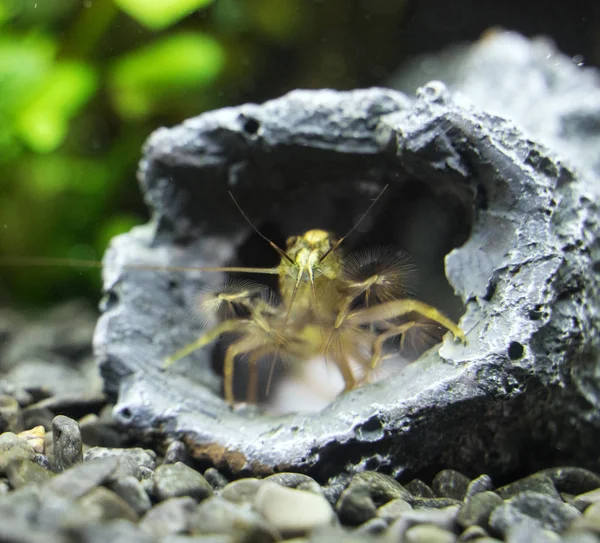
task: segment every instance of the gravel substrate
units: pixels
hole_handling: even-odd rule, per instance
[[[248,478],[229,481],[213,467],[202,472],[190,465],[182,443],[171,442],[164,455],[141,447],[116,448],[85,445],[79,422],[60,414],[53,419],[50,433],[41,426],[16,434],[8,431],[0,435],[0,540],[26,542],[121,541],[168,542],[203,541],[207,542],[338,541],[425,542],[440,543],[460,541],[494,542],[600,541],[600,476],[578,467],[560,467],[543,470],[498,488],[487,474],[473,479],[451,469],[442,470],[428,483],[416,478],[401,484],[388,475],[367,471],[323,485],[306,475],[282,472],[262,479]]]

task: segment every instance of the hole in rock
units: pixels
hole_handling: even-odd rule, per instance
[[[407,289],[411,297],[435,307],[456,322],[464,311],[461,301],[454,293],[445,276],[444,258],[452,249],[461,245],[469,238],[472,224],[472,197],[415,179],[401,184],[393,182],[360,224],[341,245],[338,255],[361,254],[373,247],[384,247],[407,255],[415,271],[406,274]],[[331,356],[283,357],[270,353],[254,362],[249,355],[237,357],[234,372],[234,394],[237,401],[254,398],[276,412],[315,411],[327,406],[344,387],[344,381]],[[285,250],[287,237],[300,236],[310,229],[321,229],[340,235],[347,233],[364,213],[383,185],[345,182],[301,187],[283,196],[276,206],[270,201],[264,203],[262,215],[253,211],[251,219],[262,234]],[[436,323],[410,314],[399,319],[417,321],[417,326],[407,332],[400,357],[394,356],[374,372],[373,378],[381,378],[396,372],[441,340],[446,331]],[[259,235],[251,231],[237,249],[236,258],[226,265],[254,267],[274,267],[280,262],[279,254]],[[303,326],[313,326],[312,334],[327,334],[326,328],[318,325],[316,317],[303,323],[299,310],[305,302],[300,295],[294,301],[287,326],[298,326],[292,340],[300,352],[309,332]],[[279,279],[277,275],[231,274],[231,278],[243,278],[266,285],[273,291],[277,300],[279,293]],[[233,340],[226,336],[215,353],[215,368],[221,375],[225,349]],[[400,335],[384,343],[384,355],[393,355],[400,350]],[[359,379],[367,364],[352,360],[352,370]],[[372,327],[364,324],[357,332],[379,332],[382,327],[376,322]],[[253,377],[250,363],[257,362],[258,375]],[[355,301],[351,309],[360,309],[360,301]],[[278,310],[284,319],[285,309],[280,305]],[[332,316],[319,315],[323,322]],[[267,394],[267,383],[271,378],[271,386]],[[316,296],[324,296],[323,291],[317,291]],[[243,208],[243,198],[238,196]]]
[[[508,355],[511,360],[518,360],[522,358],[524,353],[524,349],[523,345],[518,342],[512,341],[508,348]]]

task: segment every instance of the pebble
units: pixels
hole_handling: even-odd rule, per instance
[[[509,527],[507,531],[506,539],[508,543],[529,543],[533,542],[538,543],[558,543],[561,539],[559,535],[549,530],[543,528],[540,522],[532,518],[524,518],[524,519]]]
[[[141,466],[149,468],[151,470],[155,470],[156,466],[156,453],[149,449],[145,449],[138,447],[124,449],[101,447],[91,447],[84,455],[84,461],[100,458],[115,456],[128,456],[132,458],[137,466]]]
[[[181,462],[185,463],[189,462],[189,456],[187,448],[183,442],[177,440],[170,443],[165,453],[163,464],[173,464],[177,462]]]
[[[82,443],[82,438],[78,423],[74,420],[62,415],[57,415],[52,421],[53,448],[54,456],[54,464],[55,470],[59,473],[83,461]]]
[[[408,490],[412,495],[416,497],[431,498],[435,498],[436,496],[431,487],[419,479],[414,479],[405,485],[406,490]]]
[[[9,431],[12,432],[19,432],[23,426],[22,416],[20,406],[16,398],[10,395],[0,394],[0,433]]]
[[[533,518],[534,520],[539,521],[542,527],[557,532],[562,532],[576,519],[582,515],[575,507],[541,493],[527,491],[519,494],[494,510],[490,516],[489,522],[491,527],[497,532],[503,535],[507,534],[509,528],[521,521]]]
[[[73,467],[54,477],[50,482],[46,484],[44,490],[64,496],[73,499],[79,498],[90,491],[95,487],[102,484],[108,480],[117,466],[119,460],[115,457],[106,457],[84,462]]]
[[[212,534],[233,534],[236,541],[254,541],[268,543],[280,540],[280,535],[275,528],[271,526],[247,503],[235,504],[219,496],[213,496],[200,503],[190,519],[190,530],[193,535]]]
[[[390,525],[387,534],[389,541],[402,541],[406,532],[413,526],[425,524],[432,525],[449,532],[453,532],[456,527],[456,519],[459,507],[457,506],[452,506],[444,509],[432,510],[416,510],[408,511]]]
[[[584,468],[574,467],[569,466],[567,467],[556,467],[543,470],[540,473],[549,477],[559,492],[564,492],[576,495],[600,488],[600,476]]]
[[[43,426],[39,425],[35,427],[24,431],[17,434],[18,438],[25,440],[29,444],[30,444],[34,451],[39,454],[43,454],[45,451],[45,430]]]
[[[495,487],[494,486],[492,480],[488,475],[484,474],[476,478],[471,481],[468,486],[466,491],[465,500],[473,496],[478,493],[491,490]]]
[[[508,499],[520,493],[529,491],[544,494],[555,499],[562,499],[551,478],[547,475],[541,472],[539,472],[506,485],[497,489],[496,492],[502,499]]]
[[[376,472],[363,472],[352,477],[348,486],[341,494],[336,504],[336,509],[342,523],[348,525],[359,525],[376,516],[377,508],[382,505],[396,498],[411,502],[411,494],[393,478]]]
[[[11,463],[6,470],[8,480],[13,488],[19,488],[27,484],[42,484],[50,480],[55,474],[49,470],[42,467],[34,461],[25,459]]]
[[[133,476],[127,476],[114,480],[110,485],[110,489],[116,494],[128,503],[138,516],[141,516],[149,510],[152,506],[152,504],[148,494],[139,480]]]
[[[453,543],[457,540],[455,534],[451,532],[433,525],[422,524],[410,528],[405,532],[403,541],[406,543]]]
[[[502,499],[495,493],[490,491],[486,491],[477,494],[468,499],[464,505],[460,509],[457,518],[458,524],[464,528],[475,525],[480,526],[487,530],[489,529],[489,517],[493,511],[504,503]]]
[[[376,516],[390,523],[397,519],[405,512],[413,509],[410,503],[402,499],[397,498],[390,501],[377,509]]]
[[[89,492],[79,499],[79,505],[85,509],[90,517],[92,517],[98,521],[106,521],[120,518],[134,522],[138,522],[138,516],[128,503],[116,494],[104,487],[100,486],[93,489]]]
[[[227,484],[221,491],[220,495],[224,498],[235,503],[253,503],[256,495],[263,481],[257,478],[245,478]]]
[[[489,536],[486,530],[480,526],[476,525],[472,525],[467,527],[460,535],[458,538],[458,542],[465,543],[475,541],[479,541],[481,538]]]
[[[202,475],[182,462],[178,462],[174,464],[164,464],[158,467],[154,474],[154,481],[153,494],[159,502],[174,497],[190,496],[200,502],[214,493],[210,485]]]
[[[301,490],[306,490],[323,496],[323,491],[318,483],[311,477],[304,474],[287,472],[282,472],[267,477],[263,480],[273,482],[285,487],[294,488]]]
[[[26,441],[20,438],[15,434],[11,432],[6,432],[0,435],[0,474],[5,473],[7,467],[13,462],[23,460],[33,460],[36,453],[31,445]]]
[[[442,497],[449,498],[460,501],[464,500],[470,483],[470,479],[458,471],[450,469],[445,469],[436,474],[432,482],[432,489],[437,497]]]
[[[224,488],[229,482],[227,478],[223,475],[215,468],[211,467],[204,472],[204,476],[214,490],[220,490]]]
[[[168,499],[156,505],[146,512],[140,522],[140,529],[145,533],[159,537],[171,534],[183,533],[188,530],[192,513],[195,510],[197,503],[193,498],[186,497]]]
[[[598,488],[578,495],[573,498],[573,505],[581,511],[583,511],[591,504],[600,502],[600,488]]]
[[[284,536],[300,535],[305,534],[316,528],[334,523],[335,513],[329,503],[324,497],[313,492],[285,487],[273,482],[265,481],[259,488],[254,501],[254,508]]]

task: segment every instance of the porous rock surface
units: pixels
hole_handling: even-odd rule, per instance
[[[441,83],[431,83],[420,89],[414,99],[392,90],[296,91],[274,101],[209,112],[175,127],[156,131],[147,142],[140,170],[140,181],[153,217],[150,223],[114,240],[105,260],[105,306],[94,339],[107,392],[117,398],[115,417],[135,433],[183,439],[193,456],[231,473],[266,474],[276,471],[298,471],[323,481],[343,471],[375,469],[397,475],[435,466],[451,466],[472,475],[549,465],[564,460],[597,469],[600,416],[598,349],[598,210],[576,170],[567,168],[557,153],[527,139],[511,122],[456,102]],[[366,219],[355,244],[388,243],[415,250],[425,279],[420,297],[458,319],[468,338],[467,346],[455,344],[448,333],[443,344],[384,381],[346,393],[320,412],[269,416],[252,407],[228,408],[221,396],[220,379],[210,367],[221,351],[206,347],[162,372],[163,359],[200,334],[187,312],[197,289],[222,282],[221,274],[124,268],[125,264],[164,266],[273,265],[252,259],[266,253],[226,194],[231,188],[247,214],[280,244],[286,236],[319,227],[345,233],[385,183],[391,185],[382,201]],[[443,283],[443,256],[449,285]]]

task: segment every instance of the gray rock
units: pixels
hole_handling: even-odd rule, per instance
[[[364,472],[354,476],[347,487],[340,496],[336,504],[336,510],[342,523],[349,525],[359,525],[376,516],[378,507],[394,499],[402,499],[411,503],[412,497],[406,489],[391,477],[375,472]]]
[[[460,509],[457,517],[457,521],[460,526],[464,528],[474,525],[478,525],[487,530],[489,529],[489,518],[491,514],[495,509],[503,504],[503,500],[496,493],[489,491],[485,491],[477,494],[468,499],[464,505]]]
[[[232,534],[232,527],[234,538],[250,541],[263,541],[267,543],[279,540],[280,536],[275,529],[268,524],[259,514],[252,510],[251,505],[246,503],[236,504],[217,496],[213,496],[203,501],[197,508],[190,521],[190,529],[193,534]]]
[[[207,113],[174,128],[158,130],[147,142],[139,176],[154,222],[116,239],[106,255],[105,284],[108,301],[95,338],[107,392],[116,399],[115,418],[140,435],[184,440],[194,458],[230,472],[261,475],[290,470],[319,474],[324,480],[342,471],[394,464],[415,473],[434,463],[451,465],[460,471],[502,473],[529,464],[548,464],[567,457],[583,466],[596,466],[600,419],[600,395],[593,354],[600,345],[598,275],[594,273],[599,209],[584,173],[569,167],[558,153],[532,141],[511,123],[454,99],[440,84],[425,86],[414,99],[390,90],[372,89],[349,92],[298,91],[261,105],[247,105]],[[217,275],[126,268],[127,264],[194,266],[228,264],[261,246],[226,195],[229,186],[254,222],[268,221],[282,239],[317,225],[344,233],[388,180],[391,188],[366,222],[363,240],[401,246],[418,255],[424,298],[461,322],[469,337],[466,347],[447,341],[387,380],[346,393],[318,413],[260,418],[253,409],[231,409],[222,400],[220,378],[211,370],[212,344],[162,372],[163,359],[198,337],[184,304],[200,288],[221,282]],[[466,421],[478,434],[462,439]],[[590,405],[586,413],[573,413],[574,405]],[[555,119],[556,109],[543,114]],[[524,441],[515,447],[514,435]]]
[[[383,518],[375,517],[362,524],[353,530],[353,535],[361,536],[362,535],[368,536],[381,534],[386,531],[388,526],[388,522]]]
[[[424,525],[413,526],[406,531],[403,541],[406,543],[453,543],[456,541],[456,537],[453,533],[433,525],[422,524]]]
[[[42,484],[50,480],[55,474],[49,470],[30,460],[20,460],[11,463],[6,470],[7,476],[10,483],[13,488],[19,488],[27,484]]]
[[[394,499],[381,506],[377,509],[376,516],[390,523],[397,519],[405,512],[414,508],[406,501],[402,499]]]
[[[424,510],[417,510],[407,511],[397,520],[391,524],[386,534],[389,541],[404,541],[404,537],[406,533],[411,527],[419,525],[432,525],[449,532],[454,532],[456,527],[456,518],[459,506],[452,506],[444,509]]]
[[[566,492],[574,495],[594,490],[600,488],[600,476],[595,473],[580,467],[569,466],[561,467],[549,468],[541,471],[540,473],[550,478],[559,492]]]
[[[82,438],[78,423],[74,420],[62,415],[57,415],[52,422],[53,443],[54,461],[56,471],[61,472],[70,467],[83,461],[82,443]]]
[[[8,466],[14,462],[24,460],[33,460],[36,453],[32,447],[25,440],[21,439],[15,434],[11,432],[6,432],[0,435],[0,474],[5,473]]]
[[[600,488],[598,488],[574,497],[573,500],[573,505],[581,511],[583,511],[591,504],[600,502]]]
[[[127,476],[125,477],[119,478],[110,484],[110,489],[114,492],[126,502],[127,502],[139,517],[145,514],[152,506],[149,496],[143,486],[135,476]]]
[[[211,486],[201,474],[181,462],[173,464],[163,464],[156,469],[154,476],[154,496],[160,501],[176,497],[189,496],[193,498],[197,501],[201,501],[213,494]]]
[[[156,505],[146,513],[140,522],[140,529],[145,533],[158,537],[171,534],[183,533],[188,529],[193,511],[195,510],[197,503],[192,497],[181,497],[168,499]]]
[[[204,472],[204,476],[214,490],[220,490],[226,486],[229,482],[227,478],[223,475],[216,469],[211,467]]]
[[[436,497],[445,497],[460,501],[464,500],[470,483],[470,479],[458,471],[449,469],[445,469],[438,473],[434,478],[432,482],[432,489],[436,495]]]
[[[254,501],[254,508],[273,526],[285,537],[305,535],[317,528],[334,524],[335,514],[329,503],[324,497],[313,492],[285,487],[273,482],[265,481],[259,488]]]
[[[263,480],[277,483],[277,484],[291,488],[310,491],[314,493],[322,495],[323,491],[320,486],[313,478],[303,474],[297,473],[284,472],[272,475],[265,478]]]
[[[0,394],[0,434],[9,431],[15,433],[23,430],[21,409],[16,398],[12,396],[4,394]]]
[[[87,461],[99,458],[118,456],[127,456],[132,458],[138,466],[143,466],[153,471],[156,467],[156,453],[150,449],[143,449],[138,447],[122,449],[117,448],[93,447],[86,451],[83,459]]]
[[[458,542],[465,543],[472,541],[479,541],[480,539],[489,536],[486,530],[480,526],[476,525],[472,525],[465,528],[458,538]]]
[[[138,516],[128,503],[116,494],[104,487],[96,487],[79,499],[79,503],[96,521],[107,521],[117,519],[124,519],[133,522],[138,522]]]
[[[69,530],[70,535],[72,535],[72,541],[80,541],[84,543],[157,543],[156,538],[140,531],[136,525],[129,521],[121,519],[111,521],[86,525]]]
[[[52,494],[57,494],[73,500],[78,498],[89,492],[95,487],[109,480],[112,474],[117,467],[119,461],[115,456],[86,461],[67,470],[55,477],[45,485],[44,490]]]
[[[561,542],[560,536],[554,532],[543,528],[540,522],[531,518],[526,517],[515,524],[510,526],[507,531],[506,540],[509,543],[557,543]]]
[[[508,499],[522,492],[530,491],[540,493],[556,499],[562,499],[551,478],[543,473],[539,473],[539,472],[506,485],[497,489],[496,492],[502,499]]]
[[[260,487],[264,481],[256,478],[243,478],[229,483],[221,490],[220,495],[224,498],[235,503],[253,503],[256,495]]]
[[[494,509],[489,519],[490,526],[496,532],[506,536],[510,528],[522,521],[534,520],[542,527],[560,533],[566,529],[572,522],[582,515],[576,508],[544,494],[528,491],[519,494],[507,502]]]
[[[488,475],[484,474],[476,478],[471,481],[468,486],[466,493],[465,500],[473,496],[478,493],[486,491],[492,490],[494,486],[491,478]]]
[[[449,498],[420,498],[417,497],[410,499],[409,503],[416,509],[422,508],[431,509],[440,509],[456,505],[462,505],[462,501]]]
[[[431,487],[419,479],[414,479],[405,485],[404,486],[414,497],[432,498],[436,497]]]
[[[168,446],[163,462],[165,464],[172,464],[177,462],[181,462],[185,463],[189,460],[189,456],[185,445],[182,441],[175,440]]]

